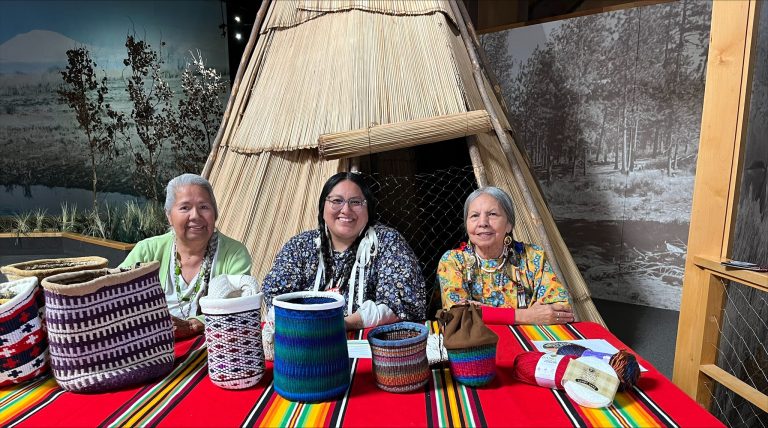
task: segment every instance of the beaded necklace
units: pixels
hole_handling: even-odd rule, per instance
[[[215,231],[209,241],[197,276],[192,288],[192,293],[184,295],[181,286],[181,279],[182,267],[181,258],[176,246],[176,240],[174,239],[172,251],[175,256],[175,261],[174,274],[172,280],[174,288],[179,304],[179,310],[184,320],[187,319],[192,309],[192,299],[199,293],[200,289],[207,285],[210,275],[211,267],[218,239],[218,233]]]
[[[475,263],[484,272],[493,274],[493,283],[498,288],[503,287],[503,273],[506,271],[513,282],[516,288],[517,308],[520,309],[527,308],[527,295],[523,284],[519,267],[515,265],[514,260],[509,259],[517,259],[515,245],[511,250],[505,245],[500,256],[502,259],[495,267],[485,267],[493,259],[483,259],[476,251],[473,245],[469,242],[464,249],[468,253],[467,258],[468,263],[467,276],[467,281],[471,284],[473,275],[475,271]],[[510,260],[509,269],[503,269],[508,260]]]

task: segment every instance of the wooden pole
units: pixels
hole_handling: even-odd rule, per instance
[[[473,169],[478,186],[483,187],[487,186],[488,182],[485,170],[479,150],[478,146],[477,135],[472,135],[467,137],[467,144],[471,161],[472,163]]]
[[[520,166],[515,157],[507,134],[501,125],[493,105],[490,100],[482,75],[482,71],[478,61],[476,50],[469,36],[464,16],[460,10],[456,0],[451,0],[450,4],[456,17],[456,21],[472,64],[474,78],[485,107],[489,114],[493,128],[501,144],[501,148],[510,164],[515,179],[525,200],[527,211],[530,215],[532,222],[539,234],[541,239],[540,244],[550,257],[548,259],[554,272],[567,289],[566,277],[562,273],[537,207],[522,174]]]
[[[205,165],[201,174],[204,178],[209,178],[210,173],[217,156],[219,146],[221,143],[228,120],[237,94],[239,89],[242,77],[250,61],[250,58],[258,38],[261,26],[269,6],[270,0],[263,0],[257,13],[248,42],[245,48],[239,64],[238,69],[227,104],[223,118]]]

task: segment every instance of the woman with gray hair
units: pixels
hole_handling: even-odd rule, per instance
[[[491,324],[560,324],[574,321],[567,290],[559,283],[542,249],[538,246],[515,241],[512,236],[515,220],[513,204],[508,194],[499,188],[490,186],[478,189],[471,193],[464,204],[464,221],[469,240],[457,249],[446,252],[439,262],[438,271],[443,307],[447,309],[456,304],[471,302],[482,306],[483,320]]]
[[[160,279],[174,324],[175,338],[182,338],[202,333],[205,325],[198,319],[199,299],[206,294],[210,278],[223,274],[250,274],[252,259],[243,244],[217,231],[215,227],[218,211],[212,187],[206,179],[196,174],[184,174],[170,180],[166,189],[165,212],[171,229],[168,233],[142,240],[133,249],[119,267],[129,267],[138,262],[160,261],[161,265],[159,273]]]

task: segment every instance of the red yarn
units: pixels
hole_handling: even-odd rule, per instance
[[[545,386],[538,383],[535,374],[537,365],[542,357],[549,354],[541,352],[522,352],[515,357],[513,368],[513,377],[520,381],[534,385]],[[555,372],[555,377],[554,381],[557,389],[562,389],[562,379],[565,371],[570,361],[577,357],[570,355],[564,355],[562,359],[558,362]]]

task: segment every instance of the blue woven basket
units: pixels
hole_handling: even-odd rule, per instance
[[[345,393],[350,383],[350,370],[343,310],[344,298],[337,293],[308,291],[284,294],[273,298],[275,318],[274,349],[274,388],[277,393],[288,400],[309,402],[326,401],[336,398]]]

